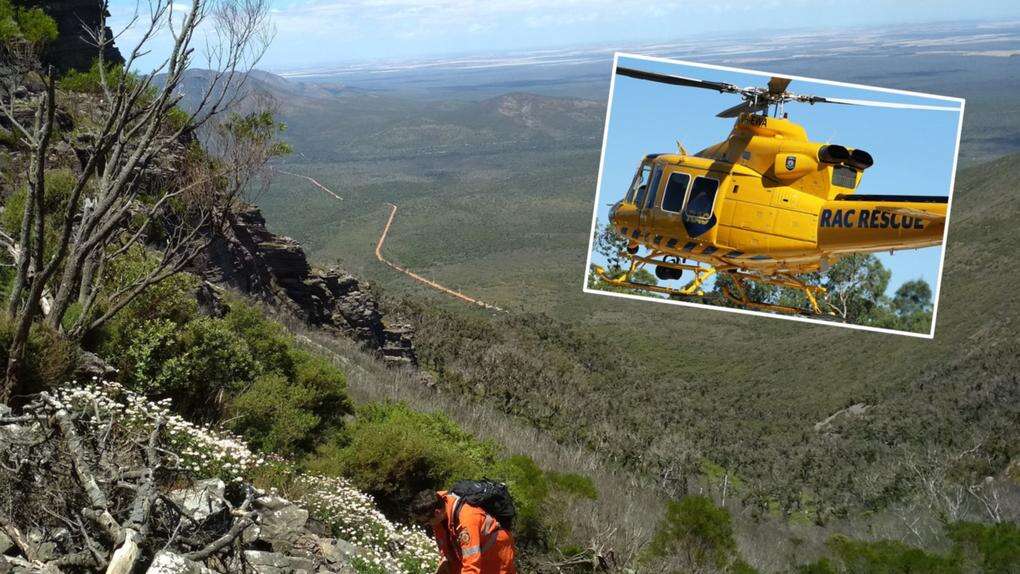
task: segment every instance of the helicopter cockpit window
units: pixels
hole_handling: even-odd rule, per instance
[[[698,223],[707,224],[711,219],[716,193],[719,185],[719,181],[714,179],[699,176],[695,179],[691,189],[690,198],[684,211],[684,217],[689,221]]]
[[[679,213],[682,208],[684,200],[690,180],[690,176],[685,173],[676,172],[670,175],[664,194],[662,205],[662,209],[666,211]]]
[[[650,178],[651,170],[651,166],[648,164],[643,164],[635,175],[633,182],[625,198],[625,202],[635,202],[635,196],[641,188],[646,187]]]
[[[646,208],[650,208],[654,205],[658,188],[660,183],[663,170],[661,166],[655,168],[650,182],[648,186],[647,201],[644,207]],[[637,203],[640,207],[640,202]]]
[[[634,203],[639,207],[643,205],[646,195],[648,186],[645,184],[641,184],[637,189],[636,194],[634,199]]]

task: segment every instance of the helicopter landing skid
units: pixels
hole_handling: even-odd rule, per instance
[[[736,292],[736,296],[726,287],[721,288],[723,295],[732,303],[748,308],[790,314],[826,316],[821,310],[817,300],[817,295],[823,295],[827,291],[824,287],[809,285],[794,277],[787,275],[780,275],[765,277],[732,271],[728,271],[727,275],[732,279]],[[810,310],[798,307],[750,301],[744,285],[745,281],[754,281],[762,284],[778,286],[802,291],[810,306]]]
[[[642,256],[621,252],[620,256],[630,260],[630,265],[627,271],[614,277],[607,274],[603,267],[595,266],[595,273],[610,286],[660,293],[679,298],[700,297],[706,295],[701,288],[705,281],[717,273],[727,275],[732,280],[736,293],[732,292],[724,286],[721,291],[728,301],[738,306],[751,309],[791,314],[814,316],[825,316],[818,303],[818,295],[824,295],[826,288],[807,284],[792,276],[783,274],[767,277],[740,272],[736,266],[722,266],[718,267],[695,265],[664,260],[666,254],[660,251],[654,251],[647,256]],[[755,302],[748,297],[744,284],[750,281],[803,291],[811,309],[775,304]],[[689,270],[695,273],[695,278],[681,288],[675,288],[635,282],[631,280],[633,274],[648,264],[679,270]]]
[[[620,256],[627,258],[631,261],[629,268],[626,272],[615,277],[608,276],[602,267],[596,266],[595,271],[598,276],[608,284],[617,287],[661,293],[672,296],[689,297],[699,297],[705,294],[701,289],[703,283],[720,270],[710,266],[693,265],[656,259],[658,257],[665,257],[665,253],[658,251],[654,251],[648,256],[642,256],[621,252]],[[695,278],[681,288],[675,288],[634,282],[630,280],[634,273],[644,267],[647,264],[652,264],[658,267],[663,267],[680,271],[691,271],[695,272]]]

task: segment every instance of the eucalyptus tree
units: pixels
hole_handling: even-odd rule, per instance
[[[14,277],[6,308],[12,332],[0,402],[6,402],[17,389],[31,326],[39,321],[76,338],[99,326],[147,288],[183,270],[208,243],[217,226],[221,225],[243,193],[258,181],[269,158],[285,150],[273,138],[280,128],[267,112],[227,113],[246,93],[246,77],[263,55],[273,35],[267,0],[192,0],[184,9],[174,0],[151,0],[147,12],[137,12],[126,28],[139,38],[121,66],[103,59],[114,40],[104,18],[81,34],[96,48],[94,103],[87,109],[87,121],[76,122],[73,146],[78,159],[71,188],[62,199],[59,213],[46,213],[47,177],[61,97],[70,99],[50,70],[27,57],[16,66],[5,66],[0,91],[4,117],[30,158],[24,178],[27,191],[19,231],[1,238],[14,261]],[[142,248],[154,261],[141,272],[115,286],[99,300],[109,264]],[[152,173],[172,150],[197,150],[196,157],[161,177]],[[164,47],[166,53],[149,72],[138,72],[140,61]],[[30,123],[18,109],[27,99],[35,108]],[[206,134],[207,146],[197,146],[195,134]],[[25,84],[42,87],[25,96]],[[188,111],[178,106],[187,94]],[[206,71],[188,74],[200,65]]]

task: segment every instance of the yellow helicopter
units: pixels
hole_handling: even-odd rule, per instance
[[[716,273],[730,277],[735,293],[723,287],[723,295],[737,306],[793,314],[824,315],[818,301],[825,288],[805,282],[797,275],[822,270],[846,254],[922,248],[942,244],[947,213],[948,197],[856,194],[864,172],[875,162],[865,150],[810,141],[804,128],[786,118],[785,102],[829,103],[960,111],[956,108],[830,98],[789,93],[789,78],[772,77],[766,87],[743,88],[730,84],[618,67],[615,74],[648,81],[713,90],[741,95],[744,101],[719,113],[716,117],[737,118],[727,139],[691,155],[680,144],[678,154],[648,154],[642,161],[624,198],[612,206],[609,219],[617,234],[629,241],[624,257],[630,262],[626,272],[610,277],[602,267],[595,266],[595,273],[610,286],[657,292],[680,298],[703,296],[702,285]],[[749,281],[801,290],[811,309],[751,301],[744,285]],[[635,271],[652,264],[659,280],[677,280],[688,270],[694,277],[682,288],[632,282]],[[649,252],[639,256],[641,246]]]

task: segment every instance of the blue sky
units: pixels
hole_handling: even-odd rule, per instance
[[[610,45],[628,42],[648,42],[709,34],[713,31],[817,29],[832,29],[914,22],[1020,18],[1020,4],[1012,0],[959,1],[951,0],[860,0],[850,3],[845,0],[667,1],[652,3],[634,0],[423,0],[277,0],[271,2],[277,35],[263,62],[266,69],[281,69],[360,60],[403,58],[590,44]],[[128,22],[136,6],[136,0],[110,0],[111,23],[115,31]],[[134,36],[127,34],[120,43],[129,43]],[[188,2],[177,0],[183,8]]]
[[[809,138],[867,150],[875,159],[875,165],[866,172],[858,191],[866,194],[948,195],[955,154],[959,116],[957,112],[891,109],[859,106],[789,104],[785,107],[791,118],[804,126]],[[642,157],[649,153],[676,151],[677,139],[692,153],[724,139],[732,127],[733,119],[715,118],[716,113],[740,101],[739,97],[706,90],[666,85],[617,76],[614,88],[598,205],[598,218],[601,226],[607,223],[609,205],[623,196]],[[878,255],[892,274],[888,292],[893,293],[903,282],[920,277],[935,288],[942,248],[934,247]],[[789,87],[791,92],[839,98],[864,99],[937,106],[957,106],[957,102],[795,80]],[[619,65],[651,71],[730,83],[740,86],[765,85],[768,77],[749,74],[621,57]],[[904,150],[913,150],[909,157]]]

